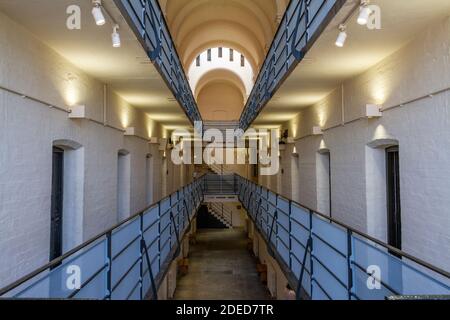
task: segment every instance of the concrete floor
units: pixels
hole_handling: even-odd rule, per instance
[[[208,229],[198,230],[197,239],[197,244],[192,246],[189,259],[189,273],[178,280],[177,288],[175,295],[175,300],[266,300],[270,299],[269,293],[264,285],[260,282],[256,267],[256,261],[246,248],[246,235],[244,231],[239,229],[220,229],[216,230]]]

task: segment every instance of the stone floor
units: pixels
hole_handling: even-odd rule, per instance
[[[244,231],[239,229],[222,229],[216,230],[208,229],[198,230],[197,240],[197,244],[191,247],[189,262],[189,273],[178,280],[177,288],[175,295],[175,300],[215,300],[219,299],[228,300],[263,300],[270,299],[269,294],[265,286],[260,282],[256,268],[256,261],[250,254],[246,247],[246,235]]]

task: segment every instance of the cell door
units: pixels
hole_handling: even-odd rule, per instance
[[[64,150],[63,150],[54,146],[53,151],[52,174],[52,183],[51,206],[50,250],[50,260],[54,260],[62,255],[63,226],[63,182],[64,160]]]
[[[400,181],[399,154],[399,147],[393,147],[386,150],[387,168],[387,200],[388,222],[388,244],[398,249],[402,249],[401,220]]]

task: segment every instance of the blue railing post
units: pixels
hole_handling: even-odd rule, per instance
[[[144,296],[143,287],[143,278],[144,274],[143,257],[144,254],[142,246],[142,241],[146,242],[145,241],[144,234],[144,227],[143,218],[143,214],[142,214],[139,216],[140,220],[140,233],[141,239],[140,258],[140,267],[139,265],[140,271],[139,270],[140,278],[139,280],[140,284],[140,300],[143,300]]]
[[[145,255],[149,272],[149,276],[151,284],[152,292],[153,295],[152,296],[153,300],[158,300],[158,296],[155,279],[153,273],[150,256],[149,255],[147,246],[146,242],[144,238],[141,238],[141,253],[143,252]]]
[[[310,210],[309,209],[310,223],[310,288],[311,300],[313,296],[313,284],[314,276],[313,257],[313,247],[314,249],[313,242],[313,221],[314,211]]]
[[[162,265],[161,256],[161,202],[158,206],[158,262],[159,268],[157,269],[160,269]]]
[[[292,202],[293,201],[289,200],[289,213],[288,218],[289,224],[288,222],[289,234],[289,267],[291,271],[292,269],[292,240],[291,236],[292,232],[292,222],[291,218],[292,206]]]
[[[301,295],[302,285],[304,275],[306,268],[306,263],[308,252],[308,251],[312,246],[312,237],[309,237],[307,243],[305,247],[304,255],[303,257],[301,269],[299,278],[298,279],[298,284],[296,292],[296,299],[299,300],[301,299]]]
[[[107,244],[107,264],[108,264],[106,284],[106,298],[110,300],[111,300],[112,292],[112,233],[111,231],[106,234]]]
[[[171,208],[170,211],[170,216],[173,228],[176,238],[177,249],[175,253],[175,257],[179,255],[181,245],[179,237],[179,232],[177,227],[175,218],[173,214],[173,210]],[[171,239],[170,241],[172,245],[172,232],[170,232],[170,235]]]
[[[353,252],[353,248],[352,231],[348,229],[347,230],[347,258],[348,278],[348,282],[347,286],[348,294],[348,300],[352,300],[352,292],[354,283],[353,274],[354,276],[352,265]]]

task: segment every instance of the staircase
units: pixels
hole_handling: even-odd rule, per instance
[[[223,223],[227,228],[232,229],[233,227],[233,215],[232,210],[222,203],[209,203],[208,206],[208,210],[210,213],[212,215],[217,219]]]
[[[230,170],[227,169],[226,166],[222,165],[214,164],[210,164],[209,166],[210,170],[211,170],[215,173],[219,175],[230,175],[234,174],[234,172]]]

